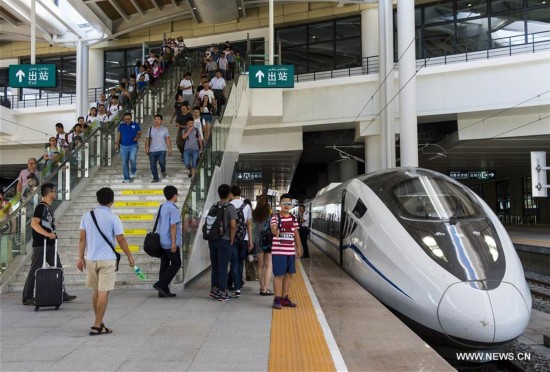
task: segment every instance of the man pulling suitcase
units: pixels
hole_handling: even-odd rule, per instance
[[[55,248],[56,237],[55,230],[55,220],[51,203],[56,200],[57,191],[54,184],[50,183],[46,183],[41,186],[41,192],[42,200],[35,209],[31,223],[33,242],[32,247],[33,247],[31,267],[27,276],[22,296],[22,301],[24,305],[35,306],[34,296],[35,278],[35,272],[43,266],[44,254],[45,249],[45,260],[51,266],[62,268],[60,260]],[[72,301],[77,298],[66,293],[63,287],[63,302]]]

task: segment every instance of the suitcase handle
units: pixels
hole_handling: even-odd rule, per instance
[[[47,238],[44,238],[44,243],[43,262],[43,268],[46,268],[46,260],[47,242]],[[57,236],[55,239],[55,246],[54,259],[54,263],[53,267],[57,267],[57,253],[58,249],[57,244]]]

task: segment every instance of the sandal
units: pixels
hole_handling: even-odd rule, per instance
[[[92,331],[88,333],[91,336],[106,334],[112,333],[112,329],[107,328],[107,327],[102,323],[100,327],[91,327]]]

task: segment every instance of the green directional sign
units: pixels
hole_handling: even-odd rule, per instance
[[[294,88],[294,65],[251,65],[249,68],[249,88]]]
[[[25,64],[21,65],[9,65],[9,86],[13,88],[33,88],[52,87],[56,87],[56,64]]]
[[[449,171],[449,176],[456,180],[491,180],[495,178],[496,172],[492,170],[477,170],[473,171]]]

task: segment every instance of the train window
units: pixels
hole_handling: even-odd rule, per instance
[[[358,199],[358,200],[352,212],[355,216],[355,217],[360,218],[364,215],[367,210],[367,208],[364,204],[361,199]]]
[[[404,216],[411,218],[415,218],[439,220],[455,219],[476,217],[482,214],[476,202],[463,190],[459,186],[440,178],[422,176],[407,180],[395,186],[392,191],[392,198],[396,202],[397,206]]]

